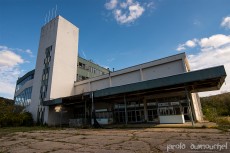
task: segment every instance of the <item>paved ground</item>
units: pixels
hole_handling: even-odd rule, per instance
[[[46,153],[50,152],[57,153],[74,153],[78,152],[97,153],[131,153],[135,152],[138,153],[177,152],[185,153],[186,152],[197,152],[201,153],[206,152],[217,152],[230,153],[230,132],[225,133],[216,129],[200,129],[178,128],[143,128],[141,129],[75,129],[55,130],[23,132],[19,132],[6,135],[0,139],[0,152],[21,153]],[[197,150],[200,146],[202,149]],[[213,149],[207,147],[215,147]]]

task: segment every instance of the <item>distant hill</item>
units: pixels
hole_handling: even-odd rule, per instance
[[[201,99],[201,103],[204,115],[207,111],[209,111],[211,110],[217,113],[218,115],[223,116],[229,116],[230,114],[230,93],[228,92],[229,93],[225,93],[217,95],[207,97],[199,98]]]
[[[9,105],[14,105],[14,100],[1,97],[0,98],[0,104],[4,102]]]

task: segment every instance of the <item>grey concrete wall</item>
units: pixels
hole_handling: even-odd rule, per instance
[[[80,94],[84,92],[89,92],[107,88],[110,87],[120,86],[122,85],[134,83],[148,80],[160,78],[178,74],[183,73],[188,71],[186,63],[184,63],[186,57],[185,54],[177,54],[179,55],[172,56],[158,60],[138,65],[124,69],[100,76],[86,80],[78,82],[75,82],[74,96]]]
[[[46,49],[52,45],[51,58],[49,68],[49,73],[47,94],[44,100],[48,100],[72,95],[74,91],[73,85],[76,80],[77,69],[78,43],[78,35],[79,31],[77,27],[76,27],[71,23],[62,17],[58,16],[53,19],[48,23],[42,27],[36,64],[35,73],[33,84],[32,97],[31,104],[29,109],[32,114],[35,121],[37,120],[37,112],[38,108],[42,107],[40,100],[40,93],[41,83],[44,66],[45,53]],[[44,107],[46,112],[45,113],[44,122],[48,123],[48,118],[49,112],[48,114],[49,109],[46,107]]]
[[[191,93],[192,101],[192,106],[194,110],[194,113],[195,117],[194,115],[195,120],[199,122],[203,121],[203,116],[200,100],[199,95],[196,93]]]

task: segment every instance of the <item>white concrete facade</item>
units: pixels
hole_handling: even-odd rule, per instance
[[[162,78],[188,72],[190,69],[185,53],[183,53],[141,64],[103,75],[82,81],[76,82],[78,49],[79,29],[61,16],[58,16],[42,27],[36,64],[34,79],[27,82],[25,84],[20,90],[15,93],[16,96],[27,87],[32,86],[32,94],[31,103],[28,109],[32,114],[35,121],[41,120],[42,123],[47,123],[50,125],[57,125],[59,121],[60,115],[55,112],[55,104],[50,106],[43,106],[43,101],[51,101],[60,98],[78,95],[112,87],[116,87],[129,84]],[[198,94],[196,93],[188,93],[191,100],[191,105],[195,120],[202,121],[203,117]],[[160,117],[160,123],[169,122],[175,119],[174,123],[184,123],[184,118],[180,116],[172,116],[167,118],[167,116]],[[148,122],[147,101],[148,97],[155,98],[151,95],[145,95],[143,102],[144,108],[144,120]],[[96,109],[106,109],[112,112],[113,104],[103,103],[97,102]],[[73,114],[62,114],[61,117],[66,121],[72,118],[74,113],[75,113],[73,108],[69,108],[68,112]],[[48,47],[51,47],[50,55],[48,64],[46,64],[47,52],[46,53]],[[108,123],[109,119],[100,119],[101,123]],[[44,76],[44,70],[48,68],[48,73]],[[41,97],[41,92],[45,91],[45,97]],[[162,95],[167,96],[162,90]],[[47,81],[45,86],[43,81]]]
[[[183,54],[179,54],[165,58],[138,65],[128,68],[113,72],[109,74],[104,75],[86,80],[85,81],[77,82],[75,84],[75,95],[81,94],[85,92],[89,92],[107,88],[110,87],[114,87],[133,83],[150,80],[165,77],[174,75],[187,72],[189,70],[189,66],[187,62],[184,62],[187,60],[186,57],[185,53],[181,53]]]
[[[179,54],[164,58],[146,63],[138,65],[117,71],[104,75],[79,82],[75,82],[75,86],[74,84],[75,90],[74,95],[78,95],[87,92],[91,92],[111,87],[115,87],[128,84],[145,81],[155,79],[166,77],[183,73],[190,71],[190,69],[185,53],[180,53],[182,54]],[[196,93],[191,93],[190,98],[195,121],[201,121],[203,120],[203,116],[199,99],[199,95]]]
[[[37,58],[36,64],[35,73],[33,84],[32,97],[32,102],[30,106],[29,111],[33,113],[33,117],[36,121],[37,117],[38,111],[46,114],[39,114],[44,116],[44,122],[48,123],[48,111],[49,113],[48,107],[41,106],[41,99],[40,94],[41,90],[41,83],[43,72],[45,68],[44,63],[46,56],[46,49],[52,45],[52,49],[50,52],[50,59],[48,77],[48,83],[46,95],[43,100],[48,100],[62,97],[69,96],[73,94],[73,82],[76,81],[77,66],[78,46],[78,35],[79,31],[77,27],[62,17],[58,16],[53,19],[48,23],[42,27]]]

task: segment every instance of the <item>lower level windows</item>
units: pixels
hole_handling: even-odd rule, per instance
[[[85,76],[84,76],[77,74],[77,81],[80,81],[85,80],[90,78]]]
[[[27,88],[20,93],[20,94],[15,97],[15,104],[17,105],[26,106],[30,105],[31,101],[32,89],[32,87],[28,87],[30,88]]]

